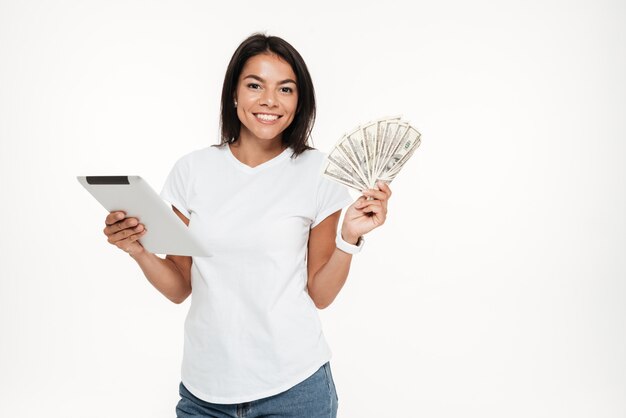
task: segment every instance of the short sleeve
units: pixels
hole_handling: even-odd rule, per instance
[[[312,229],[316,226],[330,215],[339,210],[352,203],[353,200],[346,187],[335,182],[321,175],[320,176],[317,192],[316,203],[316,213],[315,218],[311,226]]]
[[[168,202],[181,212],[185,217],[190,218],[190,213],[188,205],[187,193],[189,182],[189,176],[190,170],[188,158],[183,157],[177,161],[166,179],[160,194],[161,198]]]

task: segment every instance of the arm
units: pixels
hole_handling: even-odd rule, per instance
[[[137,240],[147,232],[143,226],[136,218],[124,218],[124,212],[112,212],[107,217],[106,221],[107,227],[103,230],[110,243],[129,253],[141,268],[145,276],[152,285],[171,301],[178,304],[183,302],[191,293],[191,272],[192,258],[187,256],[175,256],[167,255],[165,259],[161,258],[156,255],[145,250]],[[187,226],[190,221],[173,206],[174,211]]]
[[[323,309],[331,304],[345,283],[349,272],[352,256],[336,248],[335,242],[338,220],[342,211],[338,211],[328,217],[311,230],[309,237],[307,262],[308,266],[308,280],[307,285],[309,294],[318,309]]]
[[[338,222],[341,211],[337,211],[318,224],[310,233],[308,247],[308,276],[307,287],[310,296],[318,309],[324,309],[332,303],[345,283],[348,275],[352,256],[338,249],[335,244]],[[347,209],[343,222],[341,232],[342,237],[347,243],[355,244],[361,236],[384,223],[386,218],[388,200],[391,195],[391,191],[386,183],[379,182],[380,190],[366,190],[360,198]],[[370,196],[373,200],[365,200]]]

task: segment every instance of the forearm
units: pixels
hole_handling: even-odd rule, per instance
[[[150,283],[161,293],[171,301],[175,303],[182,303],[191,292],[191,284],[189,274],[183,274],[172,260],[167,258],[163,259],[154,254],[147,251],[144,251],[139,254],[133,256],[133,257]]]
[[[332,303],[346,282],[348,275],[352,258],[352,255],[335,248],[327,263],[322,266],[313,277],[308,280],[308,292],[315,304],[320,309],[324,309]]]

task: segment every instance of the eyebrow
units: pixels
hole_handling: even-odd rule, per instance
[[[249,78],[251,78],[263,83],[266,81],[262,78],[256,75],[252,74],[249,75],[245,76],[244,79]],[[281,81],[277,84],[281,84],[292,83],[297,85],[296,81],[292,79],[286,79]]]

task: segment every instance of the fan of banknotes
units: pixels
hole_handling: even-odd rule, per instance
[[[376,120],[362,125],[342,137],[328,155],[323,170],[323,174],[331,179],[360,192],[365,189],[377,189],[376,182],[380,180],[389,183],[394,179],[419,146],[421,134],[407,122],[398,117]]]

